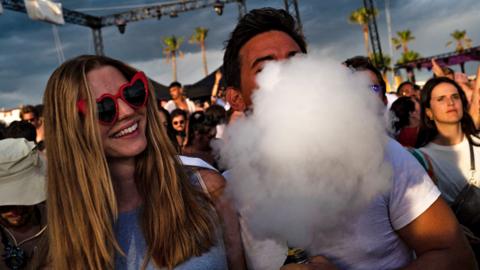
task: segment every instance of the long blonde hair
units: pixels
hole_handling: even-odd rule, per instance
[[[50,259],[53,269],[114,269],[114,251],[122,253],[116,239],[113,227],[118,214],[116,198],[108,166],[99,132],[95,101],[89,89],[86,76],[89,71],[102,66],[114,66],[129,80],[137,70],[121,62],[107,57],[84,55],[67,61],[54,71],[47,84],[44,96],[45,112],[45,141],[47,148],[48,168],[47,209],[48,215]],[[147,147],[136,159],[136,170],[135,175],[138,190],[143,199],[143,203],[140,222],[147,246],[143,268],[152,258],[155,266],[172,268],[192,256],[198,256],[209,249],[215,242],[215,216],[206,197],[191,185],[178,160],[160,121],[153,88],[149,82],[149,100],[146,105],[147,113],[147,123],[146,127]],[[86,100],[87,111],[85,115],[79,114],[76,103],[81,98]]]

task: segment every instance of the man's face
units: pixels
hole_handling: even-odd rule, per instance
[[[413,96],[415,95],[415,91],[414,87],[410,84],[405,84],[400,90],[399,92],[400,96]]]
[[[182,90],[181,87],[173,86],[175,87],[171,87],[169,90],[170,96],[171,94],[172,99],[177,99],[182,94]]]
[[[38,126],[38,121],[36,120],[38,120],[35,116],[35,114],[30,112],[31,113],[24,113],[22,116],[22,120],[25,121],[29,122],[30,123],[36,127]]]
[[[275,61],[287,59],[301,52],[299,45],[286,33],[279,31],[269,31],[257,35],[244,44],[239,52],[240,72],[240,76],[241,91],[246,107],[250,107],[252,103],[251,96],[253,92],[257,87],[256,80],[256,76],[263,68],[267,61]]]
[[[31,217],[34,211],[34,206],[20,206],[14,205],[16,206],[0,206],[0,222],[8,227],[20,227],[27,223]]]

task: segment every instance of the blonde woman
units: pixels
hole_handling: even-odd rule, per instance
[[[227,263],[222,239],[219,235],[218,219],[210,201],[204,193],[193,185],[180,163],[161,123],[154,97],[153,89],[144,74],[116,60],[99,56],[80,56],[62,64],[52,75],[48,81],[44,97],[45,111],[45,137],[48,148],[48,203],[47,201],[51,265],[53,269],[152,269],[156,268],[181,269],[227,269]]]

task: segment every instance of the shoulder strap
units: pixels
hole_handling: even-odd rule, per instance
[[[410,147],[406,149],[419,161],[419,162],[425,170],[435,184],[437,184],[436,178],[434,172],[432,163],[430,158],[429,155],[419,149],[411,148]]]

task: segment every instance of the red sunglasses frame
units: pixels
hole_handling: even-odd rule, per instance
[[[146,76],[142,71],[137,71],[130,81],[120,86],[116,94],[114,95],[107,93],[105,93],[95,100],[96,103],[101,102],[104,98],[109,98],[113,99],[115,106],[115,115],[111,122],[107,122],[103,121],[98,117],[99,123],[106,125],[112,125],[117,121],[119,112],[118,105],[118,101],[117,103],[118,98],[122,99],[123,101],[131,107],[136,110],[142,108],[147,103],[149,91],[148,80]],[[132,85],[138,81],[139,79],[143,83],[145,90],[145,97],[144,101],[141,105],[137,106],[127,101],[124,95],[124,90]],[[76,104],[78,111],[85,115],[86,113],[86,99],[79,99]]]

